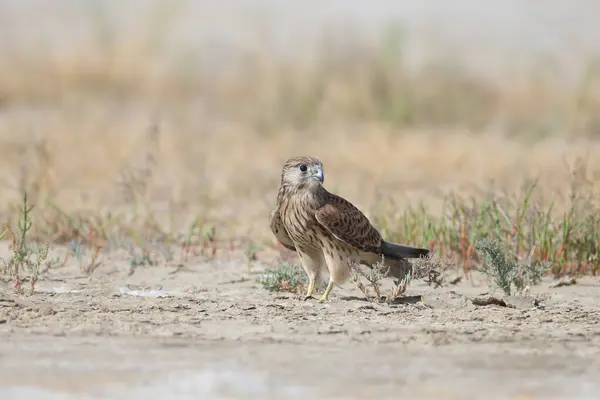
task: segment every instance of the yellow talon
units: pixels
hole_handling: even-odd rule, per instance
[[[306,295],[304,300],[307,300],[312,297],[313,292],[314,294],[315,282],[315,278],[309,278],[309,284]]]
[[[334,282],[331,280],[330,280],[326,289],[324,293],[320,299],[319,302],[323,302],[328,301],[328,298],[330,293],[333,288]]]

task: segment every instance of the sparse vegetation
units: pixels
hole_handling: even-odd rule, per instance
[[[484,261],[479,270],[490,277],[495,285],[501,289],[506,295],[519,294],[523,292],[526,288],[540,283],[541,279],[550,268],[550,262],[537,260],[533,262],[519,262],[514,255],[501,246],[497,240],[482,239],[475,243],[475,248],[482,256]]]
[[[381,291],[381,285],[380,281],[386,277],[389,268],[382,263],[378,263],[371,268],[355,265],[352,266],[352,272],[351,279],[368,300],[369,294],[367,287],[361,282],[360,277],[364,278],[372,287],[374,291],[376,300],[380,302],[385,298],[386,301],[393,301],[404,294],[411,281],[421,279],[437,288],[442,286],[445,272],[453,266],[451,260],[446,261],[435,258],[431,255],[419,259],[411,260],[411,267],[407,267],[405,276],[402,278],[394,278],[392,290],[390,296],[384,296]]]
[[[538,183],[528,184],[518,195],[512,196],[490,190],[477,197],[473,196],[466,197],[455,193],[444,198],[442,211],[435,215],[423,204],[411,207],[395,218],[389,218],[391,205],[379,205],[374,214],[375,223],[382,228],[386,238],[400,242],[430,247],[443,259],[455,257],[464,274],[480,264],[482,258],[477,253],[475,244],[481,239],[490,238],[500,241],[519,259],[526,259],[536,265],[540,263],[547,264],[555,277],[566,275],[597,274],[600,270],[600,261],[597,244],[600,239],[600,221],[598,217],[600,205],[596,199],[596,184],[580,177],[589,176],[584,164],[579,164],[572,173],[569,184],[570,191],[546,200],[535,191],[540,189]],[[557,201],[562,201],[562,212],[557,212],[554,208]]]
[[[2,236],[8,231],[12,236],[12,242],[11,249],[13,254],[9,260],[3,260],[5,267],[5,275],[10,276],[13,280],[13,285],[16,291],[20,293],[23,292],[22,283],[24,279],[24,274],[28,273],[27,279],[29,280],[31,293],[35,292],[35,286],[40,274],[40,267],[47,258],[49,250],[48,242],[41,246],[35,246],[28,242],[28,233],[32,226],[31,213],[34,206],[29,204],[27,192],[24,192],[21,213],[17,226],[17,230],[15,233],[9,226]]]
[[[274,267],[266,269],[263,275],[258,278],[258,282],[267,290],[272,291],[282,291],[296,293],[301,293],[305,288],[308,283],[308,280],[305,271],[299,266],[294,264],[282,263]]]

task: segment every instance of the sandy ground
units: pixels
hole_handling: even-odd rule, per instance
[[[264,266],[260,261],[248,267],[241,258],[229,257],[227,261],[194,260],[181,269],[171,266],[138,267],[130,276],[126,258],[118,254],[106,258],[90,280],[73,264],[45,273],[34,296],[15,295],[10,282],[5,282],[0,291],[0,396],[4,399],[42,398],[47,399],[161,399],[229,398],[234,399],[325,398],[363,399],[410,398],[462,399],[475,398],[594,398],[600,389],[600,278],[585,278],[570,286],[553,287],[556,282],[547,280],[525,297],[505,298],[508,306],[474,306],[472,298],[489,297],[487,284],[481,277],[438,288],[414,281],[403,300],[394,305],[366,301],[352,283],[334,289],[330,303],[306,302],[291,293],[269,293],[255,281]]]

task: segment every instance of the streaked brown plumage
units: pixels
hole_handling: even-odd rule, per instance
[[[314,291],[315,282],[322,268],[327,267],[330,275],[329,284],[321,300],[327,300],[333,285],[342,283],[350,276],[350,262],[362,263],[368,266],[381,262],[388,267],[388,276],[403,279],[411,265],[405,259],[428,255],[429,250],[386,242],[359,209],[343,198],[327,191],[322,184],[324,180],[322,163],[316,157],[304,156],[290,158],[283,166],[276,208],[270,213],[270,226],[278,241],[288,249],[297,251],[310,282],[306,297],[310,297]]]

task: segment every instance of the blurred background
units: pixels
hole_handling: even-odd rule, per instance
[[[74,220],[104,219],[119,212],[132,218],[153,216],[153,223],[180,231],[194,215],[212,223],[225,235],[270,238],[268,212],[273,207],[283,162],[293,155],[310,154],[323,159],[327,187],[356,203],[371,216],[384,209],[390,218],[419,203],[430,215],[440,215],[450,194],[476,199],[492,191],[499,196],[519,196],[525,186],[537,181],[536,201],[555,202],[554,212],[566,209],[574,176],[594,191],[600,171],[598,136],[600,132],[600,3],[589,0],[509,0],[483,3],[471,0],[374,1],[309,1],[243,0],[199,1],[1,0],[0,5],[0,207],[6,220],[11,220],[25,190],[36,205],[37,234],[50,240],[67,240]]]

